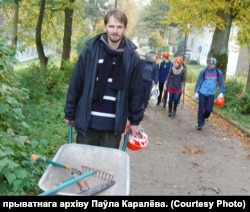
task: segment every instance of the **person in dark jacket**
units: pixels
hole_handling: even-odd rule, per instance
[[[169,53],[167,52],[163,52],[162,56],[162,60],[159,66],[159,93],[160,91],[158,98],[157,105],[160,105],[161,101],[163,102],[163,106],[165,109],[168,96],[167,93],[169,92],[164,92],[163,94],[164,86],[165,82],[167,77],[169,73],[170,67],[171,69],[172,63],[170,59],[169,61]]]
[[[171,68],[166,81],[167,86],[167,90],[169,94],[168,109],[168,116],[171,117],[173,116],[174,118],[176,115],[177,107],[182,93],[184,89],[185,77],[185,73],[184,60],[181,58],[183,57],[176,57],[173,62],[173,64],[172,68]]]
[[[155,54],[152,52],[148,52],[145,57],[145,59],[141,59],[141,64],[143,80],[143,87],[144,105],[144,109],[146,110],[150,98],[151,90],[153,86],[158,87],[158,67],[156,63],[156,61]]]
[[[117,9],[112,9],[107,12],[104,18],[105,32],[95,36],[86,42],[84,47],[80,54],[70,81],[66,98],[66,104],[64,109],[65,115],[64,120],[67,125],[71,123],[75,126],[77,134],[76,141],[78,143],[114,148],[119,148],[122,134],[128,121],[131,127],[131,133],[135,134],[139,133],[140,129],[139,125],[143,118],[144,110],[143,100],[142,71],[140,67],[140,58],[136,53],[137,46],[124,35],[128,22],[126,14]]]
[[[212,57],[208,59],[207,66],[205,69],[201,70],[196,82],[194,91],[195,93],[195,97],[198,101],[198,111],[197,120],[198,118],[197,125],[197,130],[202,130],[203,127],[205,123],[205,119],[208,119],[210,115],[213,110],[214,102],[215,98],[215,94],[217,90],[217,85],[219,88],[220,93],[217,98],[225,97],[224,96],[225,88],[223,75],[221,71],[216,66],[217,61],[216,58]]]

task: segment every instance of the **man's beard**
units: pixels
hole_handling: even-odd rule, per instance
[[[109,36],[109,40],[114,43],[119,43],[121,41],[121,37],[120,37],[117,39],[112,39],[112,36]]]

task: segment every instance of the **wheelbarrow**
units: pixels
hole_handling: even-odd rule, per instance
[[[100,195],[104,196],[113,195],[125,196],[129,195],[130,183],[130,178],[129,155],[125,152],[130,131],[129,129],[124,136],[124,141],[121,149],[108,148],[81,144],[72,143],[72,126],[69,126],[69,135],[68,144],[62,145],[57,152],[52,160],[43,160],[49,163],[38,183],[40,189],[44,191],[40,196],[56,195],[65,196],[82,196],[87,193],[83,190],[79,189],[79,182],[84,182],[83,184],[88,184],[88,188],[96,189],[99,191],[92,193],[90,191],[90,195]],[[75,169],[80,171],[80,175],[73,176],[69,171],[66,175],[65,169],[56,164],[68,164]]]

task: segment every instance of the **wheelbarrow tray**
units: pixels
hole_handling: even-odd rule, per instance
[[[129,157],[127,153],[123,151],[118,149],[95,146],[90,145],[78,144],[65,144],[60,147],[53,159],[53,160],[64,164],[68,164],[72,167],[82,170],[82,166],[90,167],[94,170],[100,170],[113,176],[113,180],[115,180],[115,184],[108,188],[96,194],[97,195],[110,195],[114,196],[115,195],[123,196],[129,195],[130,183],[130,176]],[[48,165],[47,168],[40,179],[38,183],[39,188],[44,191],[47,191],[53,188],[53,186],[58,185],[58,183],[63,182],[71,175],[66,173],[65,169],[51,165]],[[79,188],[76,183],[75,183],[57,192],[56,195],[67,196],[78,196],[80,192]],[[87,177],[86,180],[88,181],[90,177]]]

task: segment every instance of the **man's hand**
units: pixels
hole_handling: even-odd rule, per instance
[[[220,93],[217,98],[221,98],[224,97],[223,93]]]
[[[74,121],[69,121],[71,120],[64,119],[64,123],[67,125],[71,124],[74,125]]]
[[[134,135],[139,133],[140,132],[140,128],[139,125],[131,125],[130,127],[132,132],[130,132]]]

